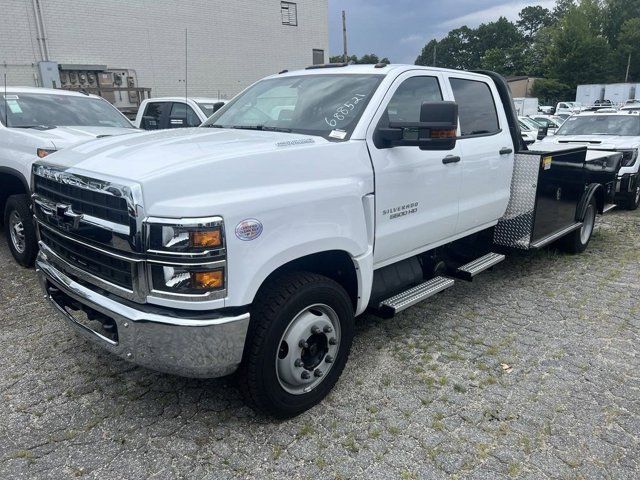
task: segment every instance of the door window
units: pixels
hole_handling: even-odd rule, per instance
[[[200,125],[201,121],[191,107],[182,103],[174,102],[171,108],[168,128],[196,127]]]
[[[488,134],[499,132],[499,126],[496,107],[490,88],[486,83],[474,80],[451,78],[450,82],[453,92],[455,100],[458,104],[461,136],[466,136]]]
[[[159,102],[153,102],[147,104],[142,120],[140,127],[146,130],[153,130],[161,128],[160,123],[160,119],[162,112],[163,103]]]
[[[436,77],[422,76],[418,76],[409,78],[402,83],[395,92],[388,105],[383,119],[390,123],[397,122],[419,122],[422,103],[432,101],[442,101],[442,95],[438,81]]]

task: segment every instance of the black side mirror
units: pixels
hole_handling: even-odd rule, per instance
[[[457,140],[458,106],[456,102],[439,101],[441,102],[424,102],[421,106],[419,122],[391,122],[386,126],[379,127],[374,136],[374,142],[377,148],[390,148],[400,146],[416,146],[423,150],[450,150],[454,148]]]
[[[158,123],[156,118],[152,116],[143,116],[141,120],[141,123],[140,128],[146,130],[154,130],[159,128]]]
[[[544,138],[548,135],[548,131],[549,127],[547,126],[540,126],[538,129],[538,134],[537,138],[538,140],[542,140]]]

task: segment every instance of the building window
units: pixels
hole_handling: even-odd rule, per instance
[[[324,64],[324,50],[320,49],[313,49],[313,64],[316,65],[320,64]]]
[[[281,9],[282,23],[283,25],[296,26],[298,25],[297,18],[297,4],[292,2],[281,1]]]

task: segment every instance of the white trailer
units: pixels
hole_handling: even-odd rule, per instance
[[[585,106],[594,105],[598,101],[602,101],[605,97],[605,85],[599,84],[589,84],[585,85],[578,85],[576,93],[576,102],[577,102]]]
[[[538,98],[526,98],[521,97],[517,98],[513,98],[514,106],[519,116],[529,116],[537,114],[539,111],[539,103]]]
[[[618,83],[616,84],[609,84],[605,86],[605,91],[604,98],[611,101],[615,105],[625,104],[627,100],[634,98],[635,90],[635,85],[630,83]]]

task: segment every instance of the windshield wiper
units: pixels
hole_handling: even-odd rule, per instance
[[[13,126],[13,125],[9,128],[17,128],[32,129],[45,130],[57,128],[55,126],[45,125],[35,125],[17,126]]]
[[[238,129],[254,130],[265,131],[271,131],[278,132],[291,133],[292,129],[280,127],[260,125],[236,125],[229,128]]]
[[[225,126],[217,124],[209,124],[207,125],[203,125],[203,127],[208,128],[226,128]]]

